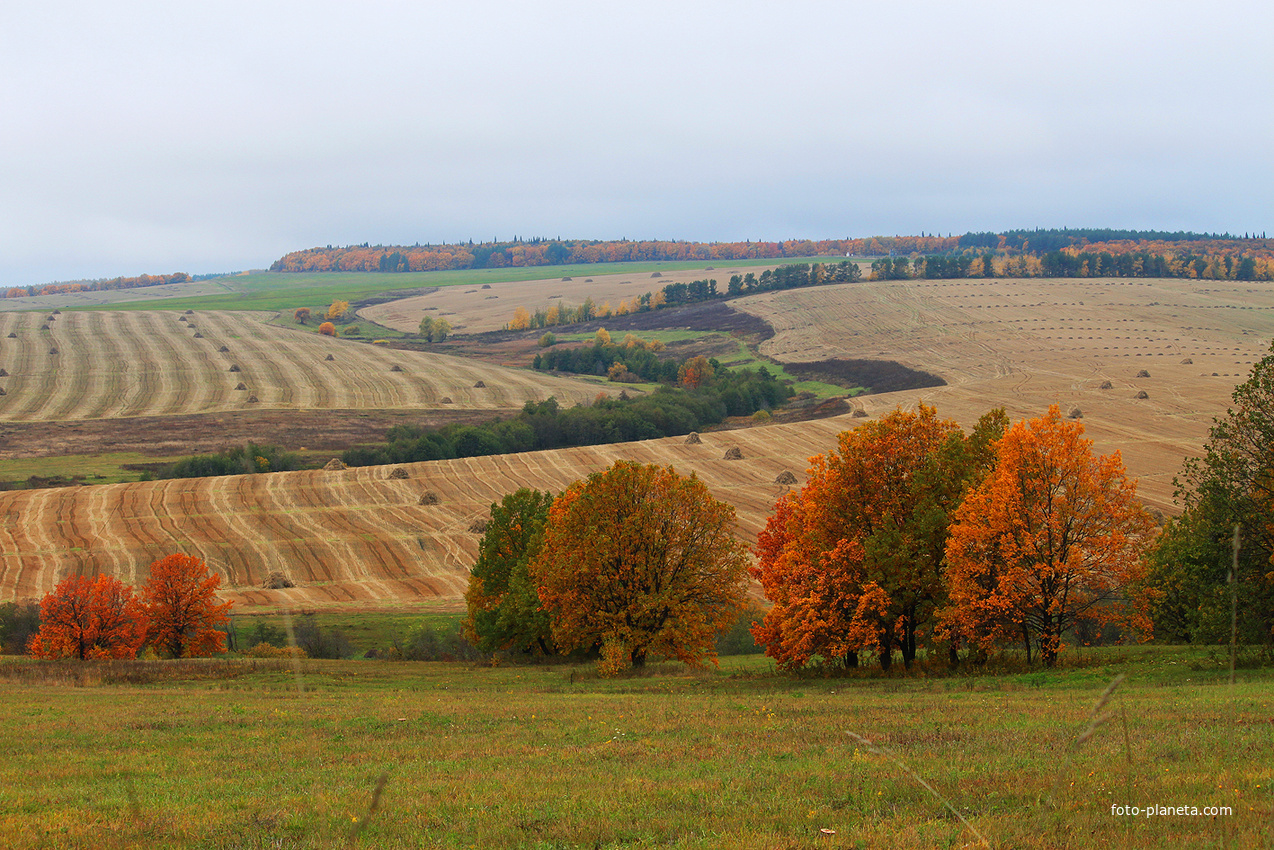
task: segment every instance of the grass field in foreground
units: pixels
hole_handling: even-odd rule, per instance
[[[798,679],[774,676],[763,658],[726,659],[717,673],[661,665],[643,677],[597,680],[589,667],[472,667],[439,663],[303,662],[298,676],[283,662],[239,670],[235,662],[152,662],[137,684],[102,684],[110,664],[85,669],[13,661],[0,668],[6,694],[0,705],[0,843],[8,847],[706,847],[715,848],[978,847],[980,839],[913,778],[913,772],[946,798],[993,847],[1270,847],[1274,810],[1274,670],[1246,670],[1232,689],[1219,666],[1188,650],[1100,650],[1095,664],[1086,668],[975,677]],[[1226,816],[1114,816],[1114,806],[1230,806]],[[1129,675],[1107,706],[1113,715],[1085,744],[1076,745],[1104,688],[1118,672]],[[848,731],[865,736],[893,755],[881,755],[849,738]],[[379,777],[386,777],[377,812],[367,817]]]

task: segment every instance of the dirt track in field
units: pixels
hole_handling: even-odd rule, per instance
[[[566,405],[589,400],[608,387],[427,352],[402,351],[277,328],[262,323],[262,314],[222,312],[171,313],[154,311],[106,313],[0,313],[0,365],[8,374],[0,378],[0,423],[44,422],[182,415],[250,410],[473,409],[519,409],[527,400],[542,400],[553,394]]]
[[[456,602],[463,593],[480,537],[468,529],[475,519],[487,516],[490,504],[521,486],[558,490],[619,458],[671,464],[684,473],[695,471],[718,497],[736,506],[741,535],[752,541],[786,486],[773,483],[779,474],[788,470],[804,481],[807,457],[832,449],[837,433],[851,425],[849,416],[703,435],[700,444],[686,444],[685,438],[405,465],[409,479],[390,479],[391,467],[164,481],[0,493],[0,599],[39,598],[67,574],[109,572],[131,583],[144,581],[149,563],[176,550],[199,556],[224,576],[226,595],[244,607],[402,604],[418,601]],[[261,589],[272,571],[289,575],[299,587],[283,590]],[[438,494],[439,504],[422,506],[418,503],[427,490]],[[742,449],[742,460],[723,459],[733,446]]]
[[[1267,283],[1205,280],[1032,279],[868,282],[762,294],[730,302],[737,309],[753,313],[773,324],[777,335],[761,345],[761,352],[787,362],[835,357],[889,359],[942,376],[949,386],[863,397],[859,401],[873,415],[923,400],[967,427],[990,408],[1003,405],[1013,419],[1040,415],[1056,403],[1065,415],[1078,408],[1087,433],[1102,454],[1120,450],[1148,505],[1172,512],[1172,481],[1186,456],[1199,455],[1213,418],[1225,414],[1234,387],[1267,352],[1274,333],[1274,288]]]

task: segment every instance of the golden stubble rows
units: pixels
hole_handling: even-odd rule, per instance
[[[949,386],[863,397],[858,401],[872,416],[925,401],[968,428],[986,410],[1002,405],[1014,419],[1038,416],[1057,403],[1065,417],[1076,410],[1100,454],[1120,452],[1146,504],[1173,513],[1173,481],[1186,457],[1200,455],[1213,419],[1224,415],[1233,390],[1268,351],[1274,331],[1274,288],[1264,282],[1186,280],[1076,279],[866,282],[761,294],[732,302],[735,307],[765,318],[776,328],[776,336],[762,344],[761,352],[787,362],[834,358],[891,359],[942,376]]]
[[[67,575],[106,572],[133,583],[144,581],[149,563],[176,550],[201,557],[223,576],[227,596],[243,606],[326,606],[344,603],[386,605],[429,601],[459,604],[480,538],[470,527],[506,494],[524,486],[558,492],[574,481],[622,459],[674,465],[681,473],[697,473],[718,497],[736,506],[740,534],[751,543],[787,487],[774,482],[786,470],[803,482],[809,456],[834,449],[836,435],[855,420],[839,418],[707,434],[695,445],[680,437],[641,442],[403,465],[408,479],[390,478],[393,467],[323,470],[0,493],[0,599],[37,599]],[[271,591],[262,587],[275,571],[289,576],[298,587]],[[437,495],[437,504],[419,504],[426,491]],[[737,446],[743,459],[728,460],[723,456]]]
[[[589,401],[600,391],[611,392],[609,387],[436,354],[396,350],[287,330],[265,324],[266,314],[223,312],[151,312],[70,312],[53,315],[41,313],[0,313],[0,366],[9,374],[0,378],[0,422],[30,422],[205,413],[249,409],[421,409],[450,405],[461,408],[493,409],[521,407],[525,402],[555,396],[566,405]]]

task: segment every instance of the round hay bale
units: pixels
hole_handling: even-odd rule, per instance
[[[489,284],[482,284],[481,289],[491,289],[491,285]]]
[[[448,396],[444,396],[440,401],[441,404],[454,404],[453,400]]]
[[[572,281],[572,280],[571,276],[561,277],[561,281],[566,282]]]
[[[798,480],[792,472],[786,470],[777,476],[774,483],[782,485],[792,485],[796,484]]]
[[[487,388],[483,380],[479,380],[474,384],[474,388]]]
[[[229,368],[228,371],[232,373],[237,373],[241,371],[240,367],[236,364],[232,364]]]
[[[284,573],[278,571],[270,573],[263,585],[264,589],[283,589],[296,587],[295,582]]]
[[[1073,419],[1079,419],[1083,418],[1083,412],[1078,408],[1072,408],[1068,414],[1068,418]]]
[[[1181,361],[1181,365],[1192,365],[1194,361],[1190,358],[1185,358],[1185,359]]]
[[[335,360],[334,356],[330,353],[325,356],[324,361],[326,362],[330,362]]]
[[[1211,376],[1219,376],[1219,373],[1215,372],[1211,373]]]
[[[1143,390],[1137,394],[1136,399],[1149,399],[1149,393]]]
[[[592,278],[586,278],[585,281],[586,283],[590,283],[594,282]]]
[[[468,528],[469,532],[477,534],[484,534],[489,526],[489,519],[485,517],[479,517],[472,521]]]
[[[404,372],[401,366],[395,363],[390,369],[391,372]]]
[[[391,471],[388,477],[393,480],[405,480],[409,478],[407,471],[403,467],[398,467]]]
[[[1099,384],[1099,389],[1107,390],[1108,389],[1112,389],[1113,385],[1111,381],[1107,380]]]
[[[247,398],[246,403],[252,404],[259,403],[259,399],[255,395],[251,395]]]
[[[1136,376],[1138,378],[1149,378],[1150,374],[1148,371],[1143,369],[1138,372]]]
[[[223,345],[217,350],[221,353],[228,353],[229,349],[227,345]]]
[[[690,432],[687,436],[684,442],[687,444],[698,444],[702,443],[700,436],[697,432]]]
[[[246,391],[248,388],[245,383],[239,382],[234,389],[237,391]]]
[[[326,471],[339,471],[347,468],[346,464],[338,458],[332,457],[323,468]]]
[[[440,499],[437,493],[433,491],[426,491],[420,498],[418,505],[436,505],[440,503]]]
[[[736,446],[729,449],[725,454],[723,459],[742,459],[743,455],[739,447]]]

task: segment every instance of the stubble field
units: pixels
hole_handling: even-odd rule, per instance
[[[1254,363],[1268,352],[1274,332],[1274,288],[1261,282],[1109,279],[1073,280],[1026,279],[868,282],[762,294],[732,302],[733,306],[770,321],[777,334],[760,346],[761,352],[782,361],[816,360],[831,357],[889,359],[942,376],[948,386],[860,397],[858,401],[874,416],[922,400],[968,428],[991,407],[1004,406],[1012,419],[1038,416],[1057,403],[1065,417],[1078,409],[1087,433],[1102,454],[1120,450],[1146,504],[1173,513],[1172,482],[1185,457],[1199,455],[1214,417],[1225,415],[1234,386],[1245,380]]]

